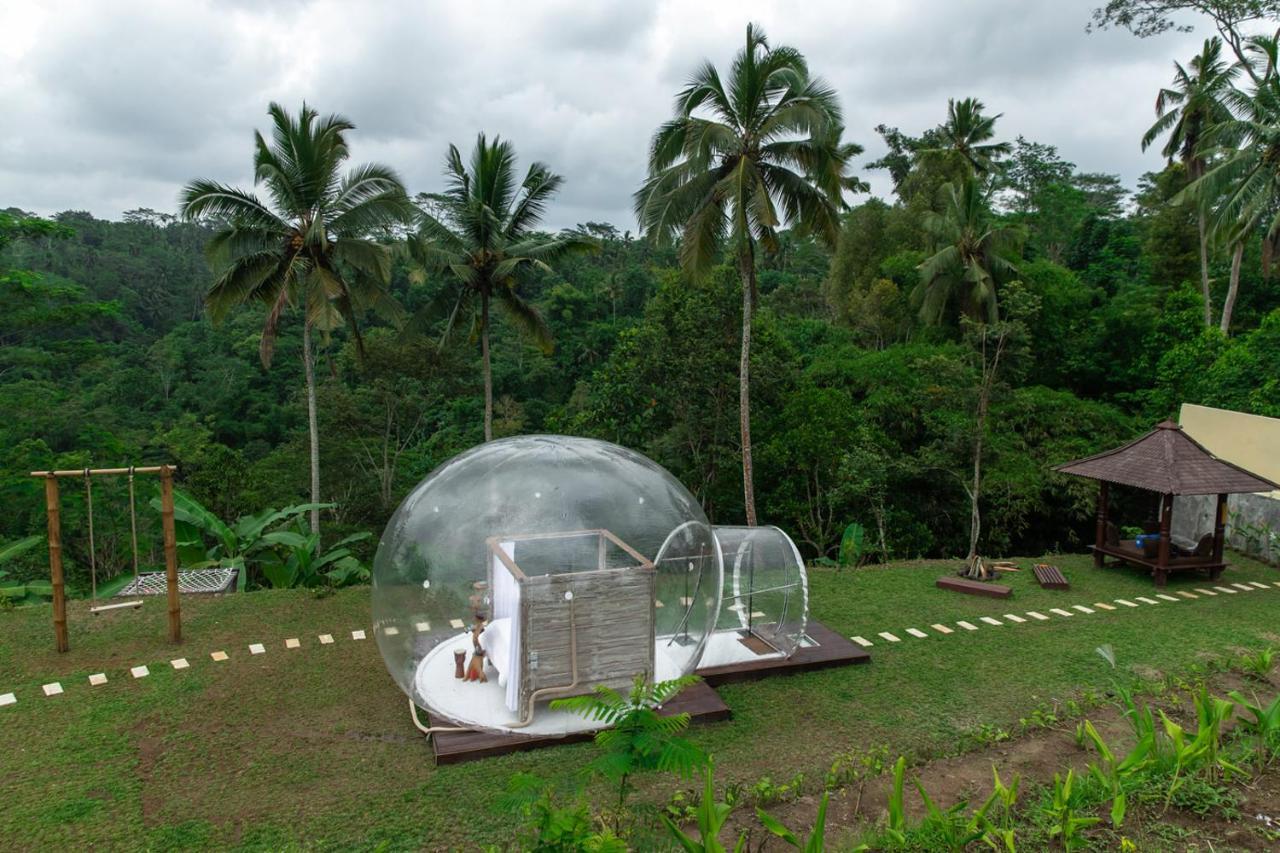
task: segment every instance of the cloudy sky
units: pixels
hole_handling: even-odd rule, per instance
[[[15,206],[43,214],[82,208],[106,219],[139,205],[172,212],[180,185],[197,176],[248,185],[253,128],[266,127],[265,106],[274,99],[294,108],[304,99],[324,112],[341,112],[354,121],[353,159],[382,161],[399,170],[411,192],[436,189],[447,143],[466,147],[479,130],[513,139],[523,161],[542,159],[568,180],[548,219],[552,227],[599,219],[633,229],[629,197],[642,178],[649,135],[670,113],[673,95],[704,56],[723,68],[742,42],[746,21],[761,22],[774,42],[795,45],[840,93],[850,138],[868,148],[863,164],[883,149],[873,127],[884,122],[915,133],[942,120],[947,98],[976,95],[1001,114],[1000,135],[1052,143],[1082,170],[1118,173],[1130,187],[1140,174],[1159,165],[1158,155],[1139,151],[1138,139],[1152,119],[1154,92],[1170,78],[1172,59],[1189,59],[1210,29],[1140,40],[1125,32],[1085,33],[1093,0],[920,0],[767,2],[672,0],[556,0],[516,2],[308,2],[304,0],[40,3],[0,0],[0,208]],[[868,172],[876,194],[889,192],[884,172]]]

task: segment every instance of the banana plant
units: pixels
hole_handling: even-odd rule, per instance
[[[1058,837],[1065,850],[1072,851],[1087,846],[1088,842],[1081,831],[1100,822],[1100,817],[1080,817],[1077,813],[1077,797],[1073,796],[1074,770],[1069,769],[1065,777],[1055,774],[1050,804],[1043,809],[1051,821],[1048,834],[1052,838]]]
[[[267,509],[257,514],[244,515],[231,524],[225,523],[191,496],[174,489],[174,509],[175,529],[180,563],[186,568],[194,569],[216,566],[238,569],[237,590],[244,591],[249,561],[274,544],[263,538],[272,527],[288,523],[315,509],[330,509],[334,504],[299,504],[279,509]],[[150,501],[153,508],[160,511],[159,498]]]
[[[15,581],[7,582],[3,580],[9,575],[6,570],[0,568],[0,603],[7,606],[30,603],[52,596],[52,585],[46,580],[34,580],[24,583]],[[40,535],[33,535],[16,541],[0,546],[0,566],[23,553],[32,549],[46,540]]]
[[[371,537],[369,532],[356,533],[343,539],[326,550],[321,549],[319,535],[305,531],[302,519],[298,516],[292,529],[277,530],[263,534],[260,541],[269,548],[262,553],[258,562],[264,577],[274,588],[313,587],[325,585],[342,586],[367,580],[370,571],[352,552],[348,546]]]

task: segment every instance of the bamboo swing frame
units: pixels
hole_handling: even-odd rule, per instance
[[[65,652],[69,650],[63,565],[62,558],[60,492],[58,480],[62,478],[148,474],[159,474],[161,487],[161,506],[168,612],[168,641],[176,644],[181,642],[181,620],[174,518],[173,477],[176,466],[161,465],[138,467],[35,471],[30,476],[44,479],[50,569],[53,597],[54,627],[57,652]]]

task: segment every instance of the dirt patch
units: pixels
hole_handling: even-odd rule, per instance
[[[943,810],[961,801],[976,806],[992,791],[994,767],[1007,785],[1016,774],[1022,778],[1022,804],[1027,803],[1027,788],[1052,783],[1053,776],[1074,769],[1079,776],[1096,757],[1094,751],[1080,749],[1075,736],[1076,719],[1051,728],[1043,728],[993,746],[907,768],[904,803],[909,822],[921,819],[926,809],[912,781],[918,776],[930,798]],[[1238,814],[1212,813],[1204,817],[1175,809],[1135,807],[1125,825],[1139,830],[1144,824],[1172,824],[1178,831],[1162,828],[1162,834],[1181,834],[1222,843],[1227,849],[1274,850],[1280,842],[1280,768],[1273,767],[1238,790],[1241,798]],[[892,785],[890,772],[868,781],[861,792],[854,788],[831,793],[826,824],[828,838],[852,837],[886,820]],[[1109,703],[1084,714],[1118,755],[1133,747],[1132,729],[1117,706]],[[767,806],[765,810],[789,827],[807,829],[815,824],[821,794],[814,794]],[[1278,691],[1274,680],[1246,679],[1235,673],[1222,673],[1208,680],[1209,691],[1223,697],[1230,689],[1270,698]],[[755,849],[782,850],[755,820],[753,808],[742,808],[733,813],[723,837],[734,837],[746,830]],[[1159,698],[1143,697],[1153,713],[1163,710],[1171,719],[1193,726],[1195,713],[1184,691]],[[1276,831],[1273,840],[1260,831],[1269,825]]]

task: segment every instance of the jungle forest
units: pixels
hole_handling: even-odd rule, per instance
[[[360,121],[336,103],[272,104],[242,154],[254,162],[255,185],[227,186],[215,175],[193,175],[172,210],[132,209],[109,221],[72,209],[44,219],[11,206],[0,214],[0,542],[42,532],[45,506],[32,470],[171,461],[182,496],[228,524],[272,508],[299,507],[299,527],[366,560],[400,498],[438,464],[483,441],[529,432],[598,437],[643,451],[690,487],[715,523],[774,523],[791,532],[811,560],[837,560],[846,528],[861,525],[864,561],[1080,549],[1092,530],[1093,490],[1050,471],[1051,466],[1130,439],[1190,402],[1280,417],[1280,100],[1279,41],[1225,20],[1195,56],[1170,57],[1168,87],[1153,93],[1149,133],[1131,144],[1160,151],[1166,166],[1131,185],[1066,161],[1052,139],[1009,138],[1000,106],[957,91],[928,126],[900,127],[889,114],[877,128],[888,153],[871,160],[847,130],[838,97],[802,52],[750,25],[743,41],[694,72],[650,142],[646,181],[634,188],[635,223],[588,222],[556,233],[544,224],[575,164],[531,162],[515,140],[477,132],[441,152],[437,185],[404,187],[393,164],[356,162],[347,149]],[[99,574],[129,571],[126,499],[106,488],[96,499]],[[87,542],[65,542],[70,586],[88,590]],[[18,581],[47,573],[39,548],[5,567]],[[1128,3],[1110,4],[1097,22],[1142,31]],[[871,197],[864,179],[876,171],[892,179],[891,197]],[[249,586],[305,582],[305,575],[252,573]],[[75,530],[85,505],[71,488],[62,523]],[[159,548],[156,520],[140,517],[143,548]]]

